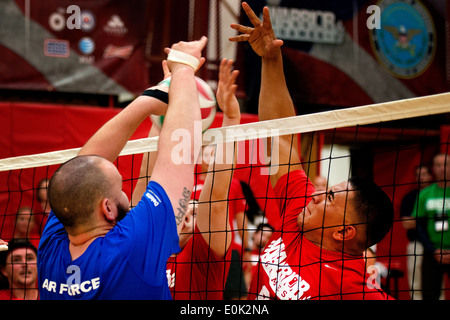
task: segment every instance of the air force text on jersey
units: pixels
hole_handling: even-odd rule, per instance
[[[79,295],[90,292],[92,290],[97,290],[100,286],[100,277],[98,277],[93,279],[84,281],[84,282],[72,284],[64,283],[59,283],[45,279],[42,286],[42,289],[46,289],[50,292],[61,294],[61,295],[66,293],[70,296],[74,296]]]

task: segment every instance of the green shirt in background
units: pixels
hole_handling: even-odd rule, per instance
[[[426,218],[426,228],[429,238],[435,249],[441,248],[444,249],[450,249],[450,230],[449,226],[450,208],[450,187],[442,188],[435,183],[420,191],[418,198],[418,203],[414,207],[412,214],[413,217],[422,218]]]

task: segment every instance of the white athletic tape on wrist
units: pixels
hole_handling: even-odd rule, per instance
[[[3,251],[7,251],[8,250],[8,246],[6,245],[0,245],[0,252]]]
[[[191,66],[196,71],[200,63],[200,60],[189,54],[177,50],[171,49],[168,55],[167,61],[177,62]]]

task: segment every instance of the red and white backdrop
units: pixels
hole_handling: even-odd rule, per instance
[[[5,0],[0,2],[0,18],[2,22],[0,33],[0,89],[24,89],[118,95],[124,93],[139,93],[148,86],[148,67],[145,60],[145,54],[149,20],[148,2],[132,0],[128,1],[113,0],[91,1],[51,0],[41,1],[19,0]],[[80,19],[78,26],[76,23],[77,13]],[[72,9],[75,4],[79,10]]]

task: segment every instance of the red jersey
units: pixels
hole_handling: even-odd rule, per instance
[[[0,290],[0,300],[25,300],[22,298],[18,298],[13,295],[11,289],[2,289],[4,290]],[[33,290],[38,290],[37,288]],[[40,299],[38,298],[37,298],[38,300]],[[31,290],[33,289],[28,289]]]
[[[364,256],[353,256],[340,252],[329,251],[320,247],[306,239],[301,232],[297,222],[298,215],[308,203],[308,198],[314,191],[314,187],[303,171],[299,170],[287,174],[280,178],[274,190],[280,210],[283,214],[277,225],[276,229],[261,255],[256,271],[253,277],[248,298],[253,299],[347,299],[353,300],[388,299],[388,296],[374,285],[372,280],[368,281]]]
[[[196,226],[195,232],[184,248],[178,255],[170,257],[167,263],[166,272],[171,293],[174,300],[222,300],[223,296],[223,291],[229,270],[231,257],[231,250],[228,250],[226,254],[223,258],[218,258],[210,248]]]
[[[24,299],[17,298],[12,295],[12,293],[11,289],[2,289],[4,290],[0,290],[0,300],[22,300]]]

